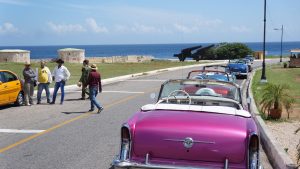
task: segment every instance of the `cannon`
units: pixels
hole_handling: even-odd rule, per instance
[[[201,60],[203,55],[206,51],[212,47],[214,47],[214,45],[210,45],[205,47],[202,47],[202,45],[198,45],[200,46],[189,47],[191,48],[186,48],[181,50],[181,53],[177,54],[174,54],[174,57],[178,57],[180,61],[184,62],[186,58],[192,58],[197,61]],[[192,51],[197,50],[194,52]]]

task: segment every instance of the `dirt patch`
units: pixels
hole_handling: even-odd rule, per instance
[[[295,79],[297,82],[300,82],[300,75],[297,75]]]
[[[293,161],[296,165],[297,159],[297,144],[299,143],[300,139],[300,133],[299,131],[296,135],[295,132],[300,126],[300,121],[296,120],[290,120],[288,121],[282,122],[278,122],[266,121],[266,124],[267,126],[270,130],[276,141],[280,146],[289,156]]]

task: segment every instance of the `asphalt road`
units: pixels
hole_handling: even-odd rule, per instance
[[[89,100],[82,101],[78,99],[81,95],[80,92],[67,93],[65,97],[65,103],[62,105],[50,105],[46,104],[18,107],[9,106],[0,108],[0,169],[102,169],[109,169],[112,159],[119,152],[120,134],[120,126],[124,122],[143,105],[156,102],[150,98],[150,93],[158,93],[161,84],[168,79],[185,78],[187,74],[191,69],[186,69],[169,72],[163,72],[159,74],[150,76],[145,76],[104,86],[103,91],[97,98],[105,108],[102,114],[88,113],[90,106]],[[262,159],[265,168],[270,168],[265,156],[263,154]],[[261,62],[255,62],[255,66],[261,65]],[[241,84],[243,80],[237,80]]]

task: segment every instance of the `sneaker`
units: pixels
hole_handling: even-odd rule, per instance
[[[85,100],[87,98],[80,98],[80,100]]]
[[[104,108],[102,107],[100,107],[97,112],[99,115],[100,111],[101,113]]]
[[[93,112],[94,110],[95,109],[90,109],[89,112]]]
[[[40,100],[39,102],[38,100],[37,104],[41,104]]]
[[[32,105],[28,103],[26,104],[24,105],[26,106],[30,106]]]
[[[55,102],[50,102],[50,104],[55,104]]]
[[[63,105],[63,102],[60,102],[60,105]]]

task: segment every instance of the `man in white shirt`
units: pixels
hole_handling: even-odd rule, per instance
[[[61,100],[60,104],[63,104],[64,98],[64,87],[66,82],[70,77],[70,73],[66,67],[64,65],[63,67],[64,61],[61,59],[59,59],[55,62],[58,64],[54,69],[52,74],[53,78],[53,81],[54,79],[56,83],[55,84],[53,96],[52,102],[49,104],[55,104],[56,97],[59,87],[61,90]]]

